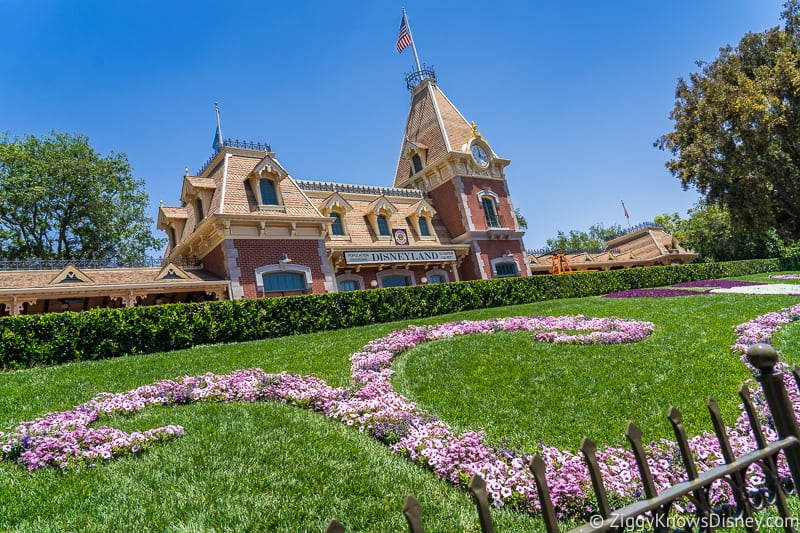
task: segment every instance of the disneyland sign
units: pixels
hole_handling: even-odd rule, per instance
[[[344,256],[346,264],[350,265],[359,264],[365,264],[427,262],[449,262],[456,261],[457,258],[454,250],[426,250],[422,251],[345,251]]]

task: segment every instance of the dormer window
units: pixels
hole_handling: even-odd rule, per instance
[[[286,208],[283,203],[281,182],[289,176],[282,167],[268,154],[256,166],[250,173],[247,178],[253,198],[257,210],[261,211],[276,212],[285,212]]]
[[[392,233],[392,223],[391,218],[397,211],[397,207],[395,206],[382,195],[368,205],[366,211],[366,217],[370,224],[371,228],[378,240],[390,240]]]
[[[378,214],[376,218],[378,228],[378,232],[380,236],[390,236],[390,231],[388,222],[386,216],[382,214]]]
[[[341,236],[345,235],[344,227],[341,214],[336,212],[331,212],[329,216],[334,219],[331,225],[331,234]]]
[[[278,201],[275,182],[268,178],[263,178],[259,180],[259,189],[261,197],[260,205],[278,205]]]
[[[320,207],[320,211],[323,216],[330,217],[332,220],[329,227],[329,237],[340,240],[350,240],[348,233],[348,228],[345,220],[346,214],[354,208],[337,192],[334,192],[326,198]]]
[[[422,162],[419,154],[418,153],[414,153],[412,157],[412,159],[413,173],[417,173],[421,171],[422,169]]]
[[[419,230],[420,236],[425,237],[430,237],[430,231],[427,219],[421,216],[418,220]]]
[[[414,230],[419,239],[431,241],[436,240],[433,234],[431,226],[432,217],[437,213],[425,200],[419,200],[408,208],[405,212],[406,218],[410,227]]]
[[[407,139],[403,152],[405,156],[410,163],[409,168],[409,177],[422,171],[426,157],[427,151],[427,147],[421,143],[408,140]]]
[[[197,221],[196,220],[197,224],[205,218],[204,213],[203,207],[202,200],[200,196],[198,196],[195,200],[195,205]]]
[[[177,246],[177,237],[176,232],[174,226],[170,226],[169,231],[170,244],[172,248],[173,248]]]

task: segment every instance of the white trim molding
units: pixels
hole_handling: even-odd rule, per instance
[[[312,289],[312,281],[311,268],[303,265],[295,265],[284,262],[279,262],[278,264],[266,265],[255,269],[256,285],[257,289],[264,292],[263,274],[277,272],[292,272],[304,274],[308,291]]]

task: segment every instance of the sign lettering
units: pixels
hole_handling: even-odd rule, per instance
[[[449,262],[457,260],[456,254],[454,250],[422,250],[418,251],[344,251],[345,262],[349,265],[358,264],[399,263],[424,262]]]

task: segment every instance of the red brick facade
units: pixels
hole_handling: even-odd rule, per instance
[[[319,252],[320,240],[312,240],[286,239],[282,240],[264,239],[244,239],[234,241],[235,248],[238,254],[237,265],[241,272],[239,282],[243,289],[245,298],[253,298],[265,296],[263,292],[257,289],[257,283],[255,272],[257,268],[273,265],[280,265],[279,258],[283,253],[292,261],[286,264],[287,271],[298,265],[311,267],[312,287],[310,292],[317,293],[325,293],[325,277],[321,267],[322,261]]]
[[[203,257],[202,262],[204,268],[210,272],[222,278],[226,278],[230,275],[225,266],[225,259],[221,244],[213,249],[210,253]]]
[[[467,231],[464,222],[465,217],[456,187],[456,181],[461,178],[455,178],[444,183],[429,193],[432,201],[435,206],[448,206],[438,211],[441,219],[452,236],[459,236]]]

